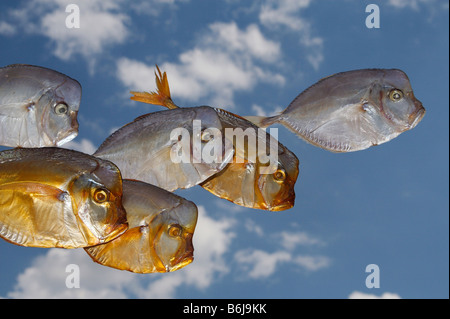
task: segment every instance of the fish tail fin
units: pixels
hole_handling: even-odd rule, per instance
[[[262,116],[244,116],[244,118],[256,125],[256,126],[264,128],[272,125],[278,122],[279,115],[277,115],[275,116],[268,117]]]
[[[163,106],[169,109],[174,109],[179,107],[173,102],[171,98],[169,85],[167,76],[166,72],[162,73],[156,64],[157,72],[155,71],[157,90],[156,92],[142,92],[130,91],[130,93],[134,95],[129,99],[150,104],[159,105]]]

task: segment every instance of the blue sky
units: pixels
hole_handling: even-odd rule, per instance
[[[49,67],[77,79],[84,89],[79,115],[80,130],[78,137],[64,147],[92,153],[112,131],[141,115],[161,108],[130,101],[128,90],[154,90],[154,64],[168,73],[173,99],[180,106],[210,105],[224,108],[240,115],[273,114],[287,106],[295,96],[321,78],[337,72],[363,68],[400,68],[408,74],[417,98],[422,101],[427,113],[419,125],[388,143],[355,153],[334,154],[309,145],[279,125],[278,138],[300,159],[300,173],[296,186],[296,205],[288,211],[274,213],[242,208],[212,195],[200,187],[177,191],[182,196],[195,202],[199,208],[199,218],[194,238],[194,262],[175,273],[139,275],[95,265],[83,250],[24,248],[0,240],[0,297],[7,298],[302,298],[449,298],[449,156],[449,64],[449,1],[429,0],[341,1],[322,0],[274,1],[200,1],[188,0],[114,1],[34,0],[30,1],[1,1],[0,6],[0,64],[26,63]],[[65,7],[71,2],[80,7],[80,29],[67,29]],[[365,8],[372,2],[380,7],[380,28],[367,29]],[[379,265],[380,288],[366,288],[366,267],[369,263]],[[80,270],[80,287],[69,289],[65,284],[68,264],[77,264]]]

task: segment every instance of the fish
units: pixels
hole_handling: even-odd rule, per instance
[[[221,130],[221,124],[216,112],[206,107],[182,108],[174,110],[165,110],[142,115],[133,121],[125,125],[110,135],[92,155],[110,161],[118,166],[124,179],[137,179],[170,191],[192,187],[202,182],[214,174],[221,171],[231,159],[233,155],[233,147],[231,141],[224,141],[221,135],[220,146],[207,161],[202,155],[206,153],[205,146],[207,150],[212,141],[212,136],[209,131],[211,127]]]
[[[295,203],[295,192],[294,188],[299,174],[299,161],[296,155],[270,135],[245,119],[235,114],[219,108],[214,108],[221,119],[222,125],[233,130],[237,128],[246,132],[249,140],[257,141],[256,146],[266,145],[266,149],[261,156],[258,150],[252,149],[252,142],[239,146],[235,140],[235,151],[233,159],[222,171],[214,175],[199,185],[217,196],[244,207],[262,210],[275,211],[282,211],[292,208]],[[274,158],[268,163],[262,163],[261,157],[269,154]],[[262,137],[257,132],[264,132]],[[256,135],[252,140],[251,135]]]
[[[207,106],[219,116],[221,124],[227,134],[227,130],[234,131],[236,138],[228,134],[225,139],[233,141],[234,153],[233,158],[226,167],[200,184],[200,186],[217,196],[244,207],[270,211],[280,211],[292,208],[295,202],[295,192],[294,188],[299,172],[299,161],[296,155],[272,136],[243,117],[225,110]],[[131,99],[136,101],[163,106],[172,110],[181,109],[172,101],[166,72],[162,73],[157,65],[157,72],[155,72],[157,92],[141,92],[131,91]],[[247,137],[248,143],[239,143],[239,134],[241,138]],[[266,160],[267,155],[271,160]]]
[[[122,181],[120,172],[114,164],[77,151],[54,147],[44,147],[42,148],[20,148],[10,149],[0,152],[0,237],[11,243],[22,246],[48,248],[80,248],[110,241],[125,232],[128,227],[125,210],[122,204]]]
[[[22,64],[14,64],[0,68],[0,145],[12,147],[28,147],[32,148],[41,147],[60,146],[78,136],[78,122],[77,117],[81,99],[81,86],[79,82],[59,72],[44,67]]]
[[[192,262],[194,249],[192,241],[197,221],[198,213],[197,207],[194,203],[175,194],[145,182],[125,179],[123,183],[123,204],[126,210],[129,227],[125,233],[113,240],[107,243],[84,248],[92,259],[101,265],[137,273],[172,272],[186,266]]]
[[[387,142],[404,132],[412,129],[422,120],[426,111],[422,104],[414,95],[409,78],[401,69],[362,69],[339,73],[322,79],[298,95],[281,114],[269,117],[247,116],[245,117],[260,127],[267,127],[274,124],[281,124],[309,143],[326,150],[337,153],[358,151]]]

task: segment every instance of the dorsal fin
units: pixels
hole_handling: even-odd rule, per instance
[[[217,112],[224,114],[232,118],[234,117],[242,119],[247,121],[247,119],[243,117],[231,112],[224,109],[218,108],[214,108],[216,111]]]
[[[153,113],[147,113],[149,114],[144,114],[137,117],[132,121],[135,122],[143,119],[146,118],[151,114]]]

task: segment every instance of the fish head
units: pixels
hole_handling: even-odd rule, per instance
[[[155,233],[154,240],[152,247],[159,262],[154,262],[159,272],[171,272],[181,268],[189,264],[193,261],[193,252],[194,250],[192,241],[197,221],[198,211],[195,204],[184,199],[180,205],[168,210],[163,211],[154,218],[149,225],[150,229]]]
[[[77,116],[81,99],[81,85],[76,80],[66,77],[62,83],[56,87],[48,90],[41,96],[37,103],[39,107],[36,109],[41,110],[42,114],[38,114],[38,118],[41,122],[42,127],[48,141],[52,145],[60,146],[76,137],[78,133],[78,129],[79,125],[77,120]]]
[[[107,242],[117,237],[127,230],[128,226],[126,218],[126,213],[122,203],[122,181],[120,173],[117,167],[108,161],[99,161],[97,166],[92,172],[83,172],[74,178],[68,188],[73,198],[73,210],[80,220],[80,226],[91,238],[91,243],[96,244]]]
[[[241,206],[258,209],[274,211],[279,211],[291,208],[294,204],[295,196],[294,187],[298,174],[298,160],[295,155],[277,141],[275,137],[263,130],[244,122],[237,118],[238,124],[243,123],[242,127],[236,126],[229,132],[225,131],[226,138],[233,142],[235,149],[232,160],[224,169],[201,184],[201,186],[217,196],[223,198]],[[245,130],[239,129],[244,126]],[[222,114],[231,114],[227,112]]]
[[[384,76],[381,81],[377,86],[378,89],[372,91],[372,101],[377,105],[381,113],[395,128],[399,133],[414,128],[421,120],[425,114],[425,109],[420,101],[415,97],[409,80],[407,76],[403,71],[396,69],[391,69],[389,70],[384,70]]]
[[[192,237],[195,229],[197,218],[197,208],[195,204],[170,192],[150,184],[135,180],[124,179],[123,184],[123,204],[127,212],[128,230],[117,238],[106,243],[85,248],[94,261],[106,266],[138,273],[171,272],[181,268],[193,261],[193,252]]]
[[[261,195],[262,199],[260,203],[262,209],[266,209],[272,211],[280,211],[292,208],[294,206],[295,198],[294,188],[299,172],[299,161],[295,155],[284,147],[280,147],[278,153],[278,159],[275,166],[268,166],[264,167],[268,171],[260,170],[259,176],[255,185]]]

